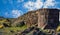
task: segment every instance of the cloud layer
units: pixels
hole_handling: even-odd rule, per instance
[[[24,7],[28,9],[28,11],[37,9],[44,8],[52,8],[56,7],[55,4],[56,6],[56,1],[54,0],[45,0],[47,1],[41,0],[36,0],[36,2],[29,1],[25,3],[24,2]],[[44,2],[43,3],[43,1],[44,1]]]
[[[27,1],[29,2],[24,3],[24,7],[28,9],[28,11],[37,9],[42,8],[43,4],[44,3],[40,1],[42,0],[36,0],[36,2],[31,1]]]
[[[20,10],[12,10],[12,16],[16,18],[22,15],[22,11]]]
[[[9,16],[13,16],[11,17],[16,18],[22,15],[24,13],[20,10],[12,10],[11,13],[6,12],[5,15],[5,17],[6,15],[8,19]]]
[[[55,4],[55,0],[46,0],[48,1],[44,2],[44,4],[43,8],[47,8],[51,7],[51,8],[55,6],[56,2]]]

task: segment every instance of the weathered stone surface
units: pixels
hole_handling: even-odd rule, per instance
[[[45,28],[45,26],[51,27],[50,26],[53,28],[53,26],[51,26],[52,24],[54,24],[54,25],[58,25],[58,22],[59,20],[58,19],[59,10],[58,9],[40,9],[35,11],[31,11],[17,18],[17,19],[15,19],[12,25],[15,26],[18,23],[22,21],[24,21],[28,28],[29,27],[35,24],[38,24],[38,26],[39,28]],[[51,25],[49,24],[49,21],[48,20],[49,20],[50,15],[53,20],[55,18],[57,20],[55,21],[56,23],[51,23]],[[56,15],[56,17],[54,17],[54,15]],[[50,26],[47,25],[50,25]],[[53,15],[53,17],[52,16]],[[54,18],[53,17],[54,17]]]

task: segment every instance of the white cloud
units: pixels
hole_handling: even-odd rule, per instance
[[[25,9],[26,8],[29,10],[33,10],[34,4],[35,3],[30,1],[24,4]]]
[[[5,13],[6,18],[7,17],[11,17],[16,18],[22,15],[24,13],[20,10],[12,10],[10,13],[6,12]]]
[[[36,2],[29,1],[24,4],[25,5],[23,6],[29,10],[33,10],[37,9],[42,8],[43,4],[44,3],[39,0],[36,0]]]
[[[20,10],[12,10],[12,15],[15,19],[16,18],[22,15],[22,11]]]
[[[37,9],[42,8],[43,4],[44,3],[40,0],[37,0],[35,4],[35,6]]]
[[[29,1],[25,3],[24,2],[24,7],[28,9],[28,11],[31,10],[39,9],[43,7],[44,8],[54,7],[56,3],[55,0],[47,0],[44,2],[43,3],[44,0],[36,0],[36,2]]]
[[[48,8],[49,6],[52,7],[50,6],[55,6],[56,2],[55,4],[55,0],[48,0],[44,3],[44,7],[42,8]]]

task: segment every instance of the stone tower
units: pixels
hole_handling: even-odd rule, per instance
[[[45,28],[53,29],[54,27],[54,30],[57,26],[59,22],[59,15],[58,17],[59,13],[59,10],[57,9],[41,9],[37,11],[38,13],[38,28],[44,29]]]
[[[38,9],[38,28],[42,28],[42,29],[46,26],[48,21],[47,22],[48,18],[48,10],[44,9],[40,9],[39,11]]]

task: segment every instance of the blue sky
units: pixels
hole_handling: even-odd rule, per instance
[[[35,10],[43,8],[55,8],[59,9],[60,7],[60,0],[0,0],[0,16],[2,16],[6,18],[16,18],[28,12],[29,11]]]

